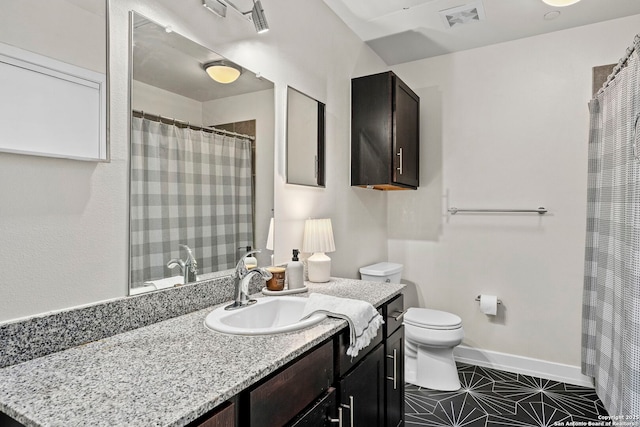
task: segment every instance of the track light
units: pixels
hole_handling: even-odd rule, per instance
[[[236,64],[226,60],[219,60],[204,64],[203,67],[207,74],[215,81],[224,84],[232,83],[238,79],[242,72],[242,68]]]
[[[226,10],[228,5],[234,10],[244,16],[249,20],[253,22],[257,33],[262,33],[267,32],[269,28],[264,11],[260,0],[253,0],[253,8],[247,12],[243,12],[230,0],[202,0],[202,4],[205,8],[218,16],[223,18],[226,17]]]
[[[219,16],[223,18],[226,16],[226,12],[227,6],[219,0],[202,0],[202,4],[206,9]]]
[[[269,27],[260,0],[254,0],[254,5],[251,11],[251,17],[255,27],[257,33],[263,33],[268,31]]]

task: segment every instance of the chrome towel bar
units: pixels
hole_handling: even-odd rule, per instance
[[[464,212],[469,213],[537,213],[542,215],[548,212],[547,208],[541,207],[534,209],[460,209],[456,207],[452,207],[447,210],[453,215]]]

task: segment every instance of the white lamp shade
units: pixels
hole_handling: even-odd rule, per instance
[[[327,252],[331,252],[335,251],[335,245],[333,235],[331,220],[329,219],[310,219],[305,221],[304,235],[303,238],[302,252],[308,253]]]
[[[267,239],[266,244],[266,249],[269,250],[273,250],[274,248],[274,218],[272,218],[271,217],[269,226]]]
[[[333,235],[331,219],[310,219],[305,221],[305,225],[302,249],[306,253],[314,253],[307,260],[307,268],[309,281],[319,283],[327,282],[330,280],[331,260],[324,252],[335,252],[335,245]]]

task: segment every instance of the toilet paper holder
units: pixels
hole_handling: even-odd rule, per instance
[[[481,300],[481,296],[479,294],[475,299],[475,301],[479,302]],[[497,299],[497,304],[500,304],[498,305],[502,304],[502,301],[500,299]]]

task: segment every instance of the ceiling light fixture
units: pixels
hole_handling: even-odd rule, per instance
[[[254,0],[254,5],[251,11],[251,18],[258,34],[266,32],[270,29],[269,28],[264,11],[260,0]]]
[[[226,16],[226,12],[227,6],[219,0],[202,0],[202,4],[206,9],[219,16],[223,18]]]
[[[567,6],[572,5],[579,2],[581,0],[541,0],[548,5],[556,7],[563,7]]]
[[[227,5],[254,23],[255,28],[257,33],[262,33],[267,32],[269,28],[264,11],[260,0],[253,0],[253,8],[247,12],[243,12],[229,0],[212,0],[202,0],[202,3],[205,8],[218,16],[223,18],[226,17],[226,13]]]
[[[215,81],[224,84],[232,83],[238,79],[243,71],[241,67],[229,61],[223,60],[219,60],[204,64],[203,67],[207,74]]]

